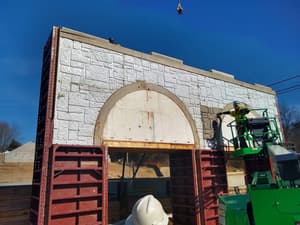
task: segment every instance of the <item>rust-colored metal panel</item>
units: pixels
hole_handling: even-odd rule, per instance
[[[40,91],[38,118],[37,125],[36,146],[34,166],[33,174],[31,203],[30,216],[30,223],[34,225],[41,225],[45,224],[46,196],[47,191],[48,157],[49,149],[52,143],[53,121],[53,110],[55,97],[55,86],[57,58],[58,52],[59,30],[58,28],[53,28],[52,32],[44,48],[42,72]]]
[[[227,182],[226,171],[225,156],[223,151],[213,150],[199,150],[197,152],[198,184],[200,196],[201,224],[210,225],[218,225],[218,197],[223,194],[227,193]]]
[[[177,225],[183,225],[187,224],[194,225],[200,225],[200,217],[198,188],[197,181],[197,173],[195,155],[195,151],[179,151],[175,152],[170,152],[170,164],[171,184],[171,188],[172,208],[174,224]]]
[[[47,194],[47,199],[49,199],[49,203],[47,216],[49,225],[60,225],[64,224],[73,225],[104,225],[108,224],[107,217],[107,208],[108,204],[107,199],[107,152],[105,148],[101,148],[90,146],[60,145],[55,145],[51,148],[49,160],[49,169],[50,173],[49,180],[49,191]]]

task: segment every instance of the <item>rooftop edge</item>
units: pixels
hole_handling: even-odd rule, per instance
[[[151,52],[150,54],[144,53],[124,47],[118,44],[112,44],[106,39],[74,30],[64,27],[58,27],[60,36],[66,38],[93,45],[99,47],[136,57],[150,61],[168,66],[189,72],[212,78],[232,83],[243,87],[252,89],[260,91],[272,95],[276,95],[276,92],[269,87],[259,84],[252,84],[241,81],[235,79],[233,75],[220,71],[213,69],[209,71],[194,67],[183,64],[183,60],[178,59],[155,52]]]

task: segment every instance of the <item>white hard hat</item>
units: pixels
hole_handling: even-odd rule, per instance
[[[146,195],[137,201],[133,206],[131,215],[129,215],[125,222],[125,225],[167,225],[168,223],[168,217],[163,208],[160,202],[152,195]]]

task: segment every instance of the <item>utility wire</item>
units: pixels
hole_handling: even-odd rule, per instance
[[[295,88],[284,92],[277,93],[277,95],[280,95],[288,93],[293,91],[298,90],[300,89],[300,87],[297,87],[299,88]]]
[[[298,84],[285,88],[278,90],[276,91],[279,92],[286,91],[287,90],[295,88],[300,87],[300,84]]]
[[[281,89],[276,91],[278,95],[290,92],[296,90],[300,89],[300,84],[298,84],[285,88]]]
[[[269,86],[273,86],[287,81],[300,77],[300,75],[295,75],[297,76],[293,76],[282,80],[266,85]]]

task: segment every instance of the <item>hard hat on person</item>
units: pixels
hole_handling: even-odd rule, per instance
[[[234,108],[240,107],[240,102],[238,101],[234,101],[233,104]]]
[[[167,225],[168,223],[168,217],[163,208],[160,202],[152,195],[146,195],[137,201],[134,205],[132,209],[131,215],[129,215],[125,222],[125,225]]]

